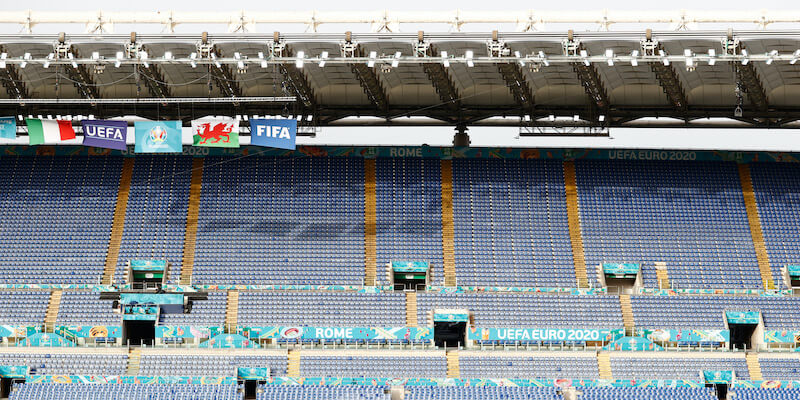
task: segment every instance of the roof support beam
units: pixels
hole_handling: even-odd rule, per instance
[[[387,110],[389,106],[387,97],[384,89],[376,73],[374,66],[370,68],[367,64],[361,63],[355,63],[350,65],[352,71],[356,76],[364,92],[375,107],[383,112]],[[357,44],[353,50],[353,56],[358,57],[365,57],[363,49]],[[346,43],[345,46],[352,45],[351,43]]]
[[[652,71],[656,76],[660,85],[667,96],[671,104],[678,110],[685,111],[687,108],[687,101],[686,96],[678,75],[674,69],[672,64],[667,65],[663,62],[650,62],[649,64]],[[657,55],[659,50],[663,51],[663,46],[658,42],[652,49]],[[645,48],[645,54],[651,49]]]
[[[569,29],[567,38],[563,43],[564,56],[578,56],[583,58],[583,62],[576,62],[572,63],[573,68],[585,91],[590,100],[590,104],[598,110],[607,110],[609,107],[609,102],[607,94],[596,68],[592,63],[587,61],[588,54],[587,51],[580,42],[574,39],[573,31]]]
[[[217,86],[220,90],[224,97],[243,97],[240,86],[228,65],[224,64],[220,65],[214,64],[209,64],[209,71]],[[222,54],[216,46],[212,50],[216,57],[221,58]]]
[[[450,110],[456,110],[460,109],[460,97],[456,87],[443,64],[438,63],[423,63],[423,68],[428,78],[434,87],[443,105]],[[434,46],[429,44],[425,53],[426,57],[439,57]]]
[[[752,105],[760,111],[766,111],[769,107],[767,95],[763,87],[752,63],[740,64],[734,64],[738,83],[740,84],[746,93]]]
[[[503,79],[506,83],[517,104],[524,110],[532,110],[534,107],[534,97],[528,83],[520,66],[516,63],[507,63],[505,64],[498,64],[498,69]]]
[[[0,82],[5,88],[10,98],[15,99],[21,99],[30,97],[27,86],[19,74],[18,67],[9,64],[5,66],[5,68],[0,69]],[[6,48],[2,45],[0,45],[0,53],[6,53]]]
[[[305,110],[313,112],[316,108],[316,102],[314,92],[307,80],[301,69],[290,63],[285,64],[280,64],[280,71],[287,83],[287,86]],[[285,46],[283,50],[288,58],[293,56],[292,50],[289,46]]]
[[[150,64],[147,66],[142,65],[136,66],[137,70],[137,73],[144,77],[145,83],[152,97],[161,98],[168,98],[172,97],[170,86],[167,85],[166,80],[160,68],[154,64]]]
[[[81,97],[87,99],[96,99],[100,98],[99,91],[90,72],[85,64],[78,64],[77,67],[70,65],[65,65],[65,71],[68,77],[73,83]],[[71,48],[70,50],[74,58],[80,58],[77,49]]]

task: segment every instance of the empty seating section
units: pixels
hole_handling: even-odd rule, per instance
[[[209,326],[221,326],[225,323],[227,300],[227,292],[209,292],[207,300],[194,300],[192,304],[192,308],[190,313],[178,314],[173,313],[161,314],[161,324],[168,325],[186,325]]]
[[[717,397],[710,388],[668,387],[627,387],[623,388],[619,387],[589,387],[580,389],[584,394],[578,398],[581,400],[686,400],[717,400]]]
[[[566,379],[599,379],[598,365],[596,357],[528,357],[516,356],[512,357],[502,356],[495,357],[487,356],[467,356],[461,355],[459,359],[461,378],[522,378],[526,379],[537,378]]]
[[[800,265],[800,240],[796,234],[800,229],[800,165],[792,163],[752,163],[750,167],[751,174],[763,235],[773,274],[774,281],[778,287],[785,287],[781,273],[781,268],[787,265]]]
[[[123,354],[56,354],[23,353],[2,353],[0,357],[0,365],[17,366],[25,365],[30,366],[30,375],[125,375],[128,355]]]
[[[143,353],[140,362],[139,375],[144,376],[237,376],[237,367],[269,367],[271,376],[285,376],[287,369],[287,356],[269,355],[194,355],[172,354],[157,354]]]
[[[74,325],[120,325],[122,322],[121,314],[113,312],[113,300],[100,300],[100,292],[83,290],[77,291],[66,290],[63,291],[56,322],[57,324]]]
[[[123,161],[122,157],[84,156],[27,157],[3,155],[0,159],[0,206],[4,210],[0,215],[0,283],[98,283],[103,273]]]
[[[308,377],[377,377],[400,378],[447,378],[447,362],[444,355],[440,356],[312,356],[302,355],[300,361],[300,375]]]
[[[383,266],[389,261],[426,261],[431,263],[432,268],[433,284],[444,284],[443,255],[442,248],[441,171],[439,159],[422,159],[378,158],[376,162],[376,245],[378,268],[377,278],[379,282],[387,283]]]
[[[787,328],[800,328],[800,315],[797,311],[800,307],[800,298],[783,297],[703,296],[631,296],[631,303],[636,327],[649,328],[678,329],[725,329],[724,311],[760,311],[766,328],[774,329]]]
[[[731,390],[732,394],[735,394],[735,400],[795,400],[800,398],[800,388],[736,388]]]
[[[462,387],[446,386],[407,386],[406,391],[405,400],[563,400],[562,396],[558,394],[556,387],[517,387],[495,386]]]
[[[183,251],[190,183],[192,172],[192,158],[187,156],[176,156],[170,157],[150,155],[136,155],[125,217],[125,223],[114,282],[125,282],[126,264],[130,259],[150,259],[167,260],[169,264],[168,281],[172,283],[178,283],[183,255]]]
[[[761,357],[759,359],[762,375],[764,379],[775,380],[800,380],[800,358],[796,357],[790,358],[783,358]]]
[[[240,292],[238,319],[239,325],[298,326],[353,326],[380,327],[405,326],[405,297],[403,293],[380,293],[330,292]]]
[[[256,399],[259,400],[305,400],[309,399],[322,400],[391,400],[391,394],[387,392],[389,388],[378,386],[283,386],[261,385],[259,388]]]
[[[623,326],[622,315],[618,296],[597,296],[549,295],[516,293],[510,294],[464,293],[447,294],[435,293],[420,293],[417,297],[418,323],[421,327],[427,325],[427,314],[429,310],[440,308],[444,309],[465,308],[474,313],[474,325],[478,327],[525,327],[548,328],[619,328]]]
[[[453,205],[455,258],[458,283],[462,285],[553,287],[574,287],[576,283],[568,225],[565,191],[562,162],[556,161],[454,159],[453,164]]]
[[[193,282],[197,283],[220,284],[364,284],[364,168],[363,159],[316,157],[280,158],[254,156],[238,158],[206,157],[200,203]]]
[[[50,296],[50,291],[24,291],[0,290],[0,324],[17,325],[40,325],[44,323],[45,318]]]
[[[241,400],[244,395],[238,391],[237,385],[225,384],[117,384],[110,383],[102,384],[68,383],[40,383],[26,384],[15,384],[8,400],[171,400],[175,399],[188,400],[212,399],[217,400]]]
[[[615,379],[677,379],[704,380],[700,372],[705,370],[714,371],[734,371],[738,379],[749,379],[748,367],[744,357],[736,358],[681,358],[677,356],[672,356],[668,358],[656,357],[610,357],[612,374]]]
[[[677,287],[710,288],[760,288],[762,283],[749,226],[736,164],[719,162],[672,162],[579,160],[576,165],[583,242],[590,280],[595,274],[593,267],[604,262],[624,262],[641,263],[645,287],[657,287],[654,262],[666,262],[670,281]]]

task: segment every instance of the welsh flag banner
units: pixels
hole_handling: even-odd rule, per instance
[[[235,120],[203,119],[192,121],[193,146],[206,147],[217,147],[236,148],[240,147],[239,140],[239,121]]]
[[[26,119],[26,123],[28,128],[29,142],[30,145],[51,144],[57,143],[64,140],[75,139],[76,136],[71,121],[61,120]]]

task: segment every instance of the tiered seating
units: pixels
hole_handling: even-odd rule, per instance
[[[371,386],[283,386],[261,385],[257,395],[257,400],[305,400],[309,399],[322,400],[390,400],[392,396],[388,393],[389,387]]]
[[[200,205],[193,282],[198,283],[223,284],[364,284],[364,173],[363,160],[355,158],[329,158],[321,157],[287,158],[249,157],[240,159],[208,157],[205,161],[202,195]]]
[[[192,309],[190,313],[186,314],[161,314],[161,324],[168,325],[184,325],[207,326],[221,326],[225,323],[227,300],[227,292],[209,292],[207,300],[193,301]]]
[[[194,355],[172,354],[157,354],[143,353],[141,357],[139,375],[144,376],[236,376],[238,367],[269,367],[272,376],[285,376],[287,369],[287,356],[269,355]]]
[[[461,378],[527,378],[578,379],[600,379],[596,357],[528,357],[516,356],[512,357],[502,356],[469,356],[461,355],[459,359]]]
[[[387,283],[383,267],[389,261],[426,261],[432,264],[433,284],[444,284],[442,241],[441,231],[442,227],[440,160],[433,159],[378,158],[376,162],[376,217],[378,277],[379,282]]]
[[[605,262],[630,262],[642,264],[644,284],[649,287],[657,287],[654,262],[664,262],[668,265],[670,281],[677,287],[712,288],[759,288],[762,284],[736,166],[732,163],[710,162],[668,162],[579,160],[576,164],[583,241],[590,279],[595,276],[592,267]]]
[[[331,326],[387,326],[405,326],[405,296],[401,293],[383,293],[375,294],[348,292],[240,292],[238,320],[239,325]]]
[[[789,297],[752,297],[730,296],[630,296],[636,327],[674,329],[682,328],[689,329],[724,329],[724,311],[761,311],[765,327],[773,329],[800,327],[800,315],[797,311],[800,307],[800,299]]]
[[[3,155],[0,159],[0,228],[0,283],[96,283],[102,277],[122,166],[122,157],[23,157]]]
[[[205,384],[127,384],[44,383],[26,384],[14,384],[9,400],[144,400],[203,399],[226,400],[239,400],[243,399],[243,393],[238,392],[237,385]]]
[[[30,366],[30,375],[120,375],[125,374],[127,363],[127,354],[53,354],[29,353],[2,353],[0,357],[0,365],[18,366],[23,365]]]
[[[731,394],[735,394],[735,400],[795,400],[800,398],[800,388],[736,388],[731,390]]]
[[[192,164],[191,157],[178,156],[170,157],[146,155],[136,155],[125,217],[125,223],[116,272],[114,278],[114,282],[125,282],[125,264],[132,259],[155,259],[169,261],[168,282],[175,283],[179,281],[185,231]]]
[[[651,387],[588,387],[580,389],[584,394],[578,398],[581,400],[640,400],[647,399],[670,400],[718,400],[710,388],[666,387],[655,388]]]
[[[763,378],[770,380],[800,380],[800,358],[784,358],[760,357],[759,362]]]
[[[50,296],[50,292],[44,291],[20,291],[2,290],[0,293],[0,324],[17,325],[40,325],[44,323],[46,313]]]
[[[702,380],[701,370],[734,370],[738,379],[749,379],[749,371],[744,357],[736,358],[693,358],[677,357],[610,357],[612,374],[615,379],[681,379]]]
[[[455,261],[458,283],[462,285],[552,287],[574,287],[576,282],[569,233],[562,162],[556,161],[454,159],[453,164],[453,197]]]
[[[800,228],[800,166],[793,163],[755,163],[750,165],[751,174],[763,235],[773,274],[773,279],[777,286],[785,287],[780,271],[783,266],[790,265],[800,265],[800,240],[796,234]]]
[[[406,391],[405,400],[563,400],[562,396],[558,394],[556,387],[515,387],[493,386],[464,387],[446,386],[407,386]]]
[[[584,296],[527,294],[521,293],[505,294],[471,293],[444,294],[436,293],[419,293],[417,298],[418,322],[421,326],[427,325],[427,311],[436,308],[465,308],[474,312],[474,325],[478,327],[525,327],[548,328],[619,328],[624,325],[618,296]]]
[[[378,377],[401,378],[447,378],[447,361],[443,355],[439,356],[312,356],[302,355],[300,363],[300,370],[301,376],[312,377]]]
[[[57,324],[72,325],[120,325],[122,322],[121,314],[113,312],[113,300],[100,300],[99,293],[85,290],[73,291],[68,290],[63,292],[56,321]]]

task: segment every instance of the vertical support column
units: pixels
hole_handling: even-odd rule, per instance
[[[202,181],[204,162],[204,158],[193,158],[192,173],[190,188],[189,201],[187,212],[187,216],[184,245],[180,284],[191,284],[195,252],[196,238],[199,213],[199,206],[202,187]]]
[[[129,197],[134,161],[134,157],[129,157],[124,160],[123,169],[121,174],[112,226],[102,282],[104,284],[111,284],[117,266],[121,241],[124,232],[124,228],[127,205]]]
[[[453,205],[453,191],[452,160],[441,160],[441,183],[442,215],[442,230],[443,252],[444,257],[443,262],[446,286],[457,286],[454,253],[454,228]]]
[[[773,279],[769,259],[766,249],[754,192],[749,165],[745,164],[738,165],[740,179],[752,238],[764,289],[774,289],[775,285]]]
[[[573,161],[564,161],[564,170],[565,186],[567,209],[569,230],[573,253],[574,265],[577,281],[578,288],[588,288],[588,279],[582,238],[577,189],[575,166]]]
[[[365,272],[364,285],[373,287],[376,283],[376,271],[377,267],[376,232],[377,219],[376,214],[376,163],[374,159],[365,159],[364,172],[365,170]]]

